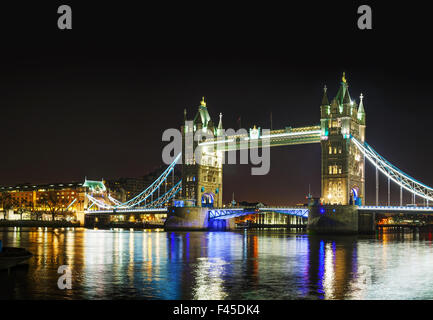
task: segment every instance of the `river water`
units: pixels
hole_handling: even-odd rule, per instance
[[[10,276],[5,270],[0,272],[0,299],[15,299],[433,299],[433,245],[431,233],[381,234],[374,236],[336,236],[332,237],[314,236],[283,230],[257,230],[226,232],[166,232],[162,230],[112,230],[25,228],[0,228],[0,238],[5,246],[27,247],[34,255],[26,266],[21,266],[11,271]],[[67,265],[71,271],[72,289],[59,290],[57,282],[60,276],[57,272],[60,265]]]

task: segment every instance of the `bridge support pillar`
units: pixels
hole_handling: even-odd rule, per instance
[[[209,213],[209,209],[200,207],[170,207],[168,211],[167,218],[164,227],[167,230],[208,230]]]
[[[214,219],[209,221],[208,225],[208,229],[214,231],[222,231],[233,230],[235,227],[234,219],[233,218],[231,219]]]
[[[353,205],[311,205],[309,208],[309,212],[307,228],[307,233],[318,234],[358,234],[358,214],[357,207]]]
[[[376,214],[373,212],[358,212],[358,232],[368,234],[375,233],[376,229]]]
[[[200,231],[207,230],[230,230],[235,228],[234,219],[209,219],[209,208],[203,207],[170,207],[168,210],[167,219],[164,226],[165,230],[169,230],[173,231],[178,230]]]
[[[313,204],[309,206],[309,213],[307,227],[307,232],[314,234],[368,234],[375,233],[376,229],[376,217],[374,212],[361,212],[356,205],[323,205]]]

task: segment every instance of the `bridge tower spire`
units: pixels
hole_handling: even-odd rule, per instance
[[[321,138],[322,160],[322,198],[324,203],[348,205],[349,204],[360,204],[364,202],[365,194],[365,174],[364,170],[365,166],[364,157],[352,144],[350,139],[351,135],[363,142],[365,138],[365,113],[362,100],[362,97],[358,108],[356,101],[352,100],[349,93],[348,85],[345,72],[343,75],[339,90],[329,105],[327,102],[327,97],[322,99],[321,112]]]
[[[323,91],[322,106],[329,106],[329,103],[327,93],[327,87],[325,84]]]
[[[221,112],[219,115],[219,122],[218,126],[216,130],[216,134],[218,137],[222,135],[223,133],[222,117],[223,116]]]
[[[360,102],[359,107],[357,113],[358,119],[362,125],[365,125],[365,112],[363,102],[364,95],[361,92],[360,97]]]

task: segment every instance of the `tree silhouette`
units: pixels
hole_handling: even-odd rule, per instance
[[[62,196],[57,194],[59,192],[55,191],[47,191],[39,197],[39,205],[42,206],[47,213],[51,214],[52,218],[53,222],[54,221],[56,216],[60,214],[62,214],[66,212],[65,207],[66,204],[67,206],[67,200],[66,198],[62,198]]]
[[[4,220],[6,220],[6,211],[12,209],[14,204],[13,201],[13,200],[10,194],[11,193],[5,192],[1,193],[0,194],[0,205],[3,209],[4,216]]]

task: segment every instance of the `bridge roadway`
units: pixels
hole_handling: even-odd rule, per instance
[[[253,214],[271,212],[308,218],[308,207],[278,207],[275,206],[271,207],[241,207],[209,208],[209,219],[228,219]],[[371,212],[393,214],[433,214],[433,207],[398,206],[358,206],[358,212]],[[84,211],[89,215],[109,214],[113,215],[120,214],[129,214],[133,213],[146,214],[165,214],[169,213],[169,208],[165,207],[166,208],[139,208],[127,209],[93,210]]]
[[[265,146],[282,146],[313,143],[320,143],[321,132],[320,125],[316,125],[314,126],[293,128],[289,127],[283,129],[270,131],[268,135],[264,135],[257,133],[257,136],[251,136],[247,133],[227,136],[221,139],[219,137],[207,140],[198,144],[201,146],[215,146],[222,151],[230,151],[248,149]]]
[[[166,207],[162,208],[144,208],[122,209],[117,209],[95,210],[86,210],[85,213],[89,215],[109,214],[113,215],[119,214],[123,214],[127,213],[128,214],[132,213],[153,214],[164,214],[168,213],[168,209],[169,208]]]
[[[213,208],[209,210],[209,219],[228,219],[245,215],[269,212],[274,212],[282,214],[292,215],[307,218],[309,210],[308,207],[298,206],[300,207],[262,207],[258,208],[252,207],[228,208]],[[358,212],[371,212],[393,214],[433,214],[433,207],[397,206],[358,206]]]
[[[380,213],[378,212],[387,213],[393,213],[397,214],[401,213],[410,214],[433,214],[433,207],[425,207],[405,206],[358,206],[358,211],[365,212],[373,212]]]
[[[260,208],[252,207],[237,207],[235,208],[211,208],[209,211],[209,219],[228,219],[237,217],[251,214],[255,214],[269,212],[274,212],[282,214],[292,215],[301,217],[306,218],[308,217],[308,207],[258,207]]]

